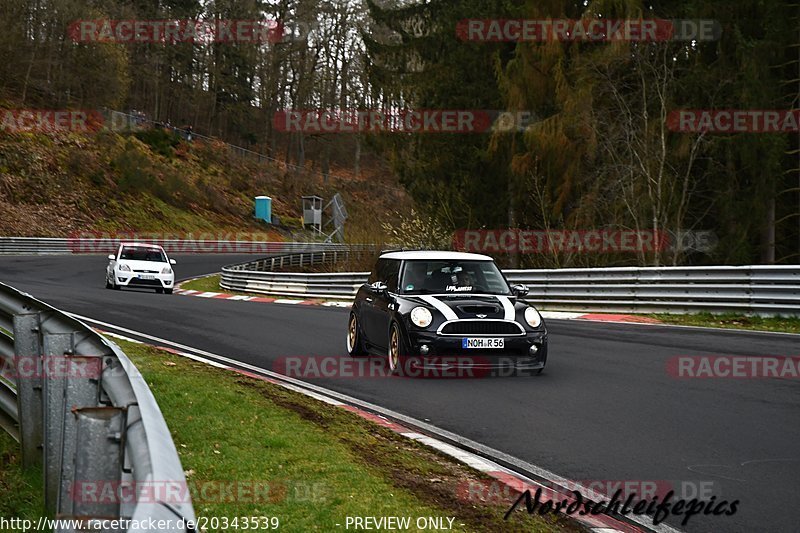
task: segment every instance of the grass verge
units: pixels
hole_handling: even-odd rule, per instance
[[[227,517],[255,515],[278,516],[285,531],[343,530],[347,516],[394,516],[421,517],[453,517],[453,531],[580,531],[571,521],[520,514],[505,522],[502,517],[512,498],[500,505],[467,500],[460,492],[471,481],[489,481],[482,475],[430,449],[335,406],[331,406],[273,384],[195,362],[148,346],[119,342],[148,381],[168,422],[191,487],[200,487],[219,482],[265,483],[272,489],[265,501],[207,501],[197,496],[194,502],[197,515]]]
[[[242,294],[255,295],[251,293],[236,293],[229,291],[225,291],[219,286],[220,274],[214,274],[180,283],[180,288],[188,290],[194,290],[208,292],[224,292],[234,294]]]
[[[800,333],[800,318],[794,317],[764,317],[729,314],[721,314],[717,315],[709,313],[687,314],[672,314],[660,313],[645,315],[657,319],[667,324],[723,328],[776,332]]]
[[[0,429],[0,517],[25,519],[35,521],[44,514],[44,493],[42,476],[40,468],[23,469],[22,464],[20,445],[6,433]]]

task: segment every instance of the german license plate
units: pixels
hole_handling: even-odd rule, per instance
[[[155,278],[155,276],[150,274],[139,274],[138,277],[139,279],[144,280],[154,280]]]
[[[462,348],[467,349],[500,349],[504,348],[504,338],[490,338],[481,337],[477,338],[462,338]]]

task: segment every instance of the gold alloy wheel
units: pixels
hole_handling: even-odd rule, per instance
[[[357,332],[356,327],[356,318],[354,314],[351,314],[348,331],[348,351],[351,355],[355,349]]]
[[[397,372],[399,365],[399,340],[396,326],[393,326],[391,331],[390,340],[389,361],[389,365],[390,369],[393,373]]]

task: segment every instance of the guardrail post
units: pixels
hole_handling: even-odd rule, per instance
[[[76,440],[77,446],[74,461],[74,482],[69,493],[69,507],[62,499],[61,512],[64,516],[82,517],[99,517],[120,516],[119,484],[121,476],[126,413],[125,409],[105,406],[81,408],[73,411],[76,424]],[[113,497],[105,498],[99,495],[113,492]],[[112,491],[104,490],[111,487]]]
[[[41,367],[42,349],[40,339],[40,331],[41,317],[40,313],[30,313],[28,314],[18,314],[13,317],[13,327],[18,410],[19,416],[19,428],[23,462],[24,467],[30,467],[42,464],[43,458],[43,417],[42,378],[37,369]]]
[[[44,464],[45,504],[47,511],[55,515],[58,503],[58,494],[60,486],[60,475],[63,450],[63,438],[66,384],[64,379],[43,379],[43,388]],[[49,358],[62,357],[72,349],[72,339],[70,334],[52,334],[43,336],[44,357],[42,362],[42,367],[47,367],[49,363],[45,359]]]
[[[100,378],[104,365],[102,356],[81,356],[69,355],[64,360],[65,364],[59,364],[58,367],[65,369],[64,376],[56,375],[50,379],[65,379],[65,391],[64,410],[61,414],[64,421],[62,436],[63,443],[60,476],[61,481],[58,496],[58,515],[72,515],[73,500],[72,493],[75,481],[89,481],[98,482],[97,478],[86,478],[84,473],[78,472],[76,463],[78,455],[82,453],[83,448],[91,444],[79,441],[77,418],[72,414],[81,409],[97,407],[100,395]],[[73,336],[71,344],[75,344]]]
[[[54,514],[59,511],[62,486],[62,476],[64,472],[71,473],[74,464],[76,423],[70,412],[73,407],[95,406],[99,395],[96,378],[79,376],[79,370],[87,360],[96,360],[100,362],[97,357],[73,357],[75,341],[75,333],[53,333],[43,335],[43,378],[44,460],[45,503],[47,510]],[[69,374],[76,373],[75,379]]]

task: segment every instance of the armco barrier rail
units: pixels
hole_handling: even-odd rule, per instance
[[[353,298],[357,290],[368,278],[369,272],[329,273],[292,273],[275,271],[290,268],[299,268],[326,263],[335,263],[347,257],[353,249],[342,248],[338,250],[304,252],[278,255],[248,262],[223,267],[220,279],[221,287],[230,290],[263,293],[282,296],[321,298]],[[355,251],[367,250],[373,247],[357,247]]]
[[[595,312],[662,312],[681,313],[704,312],[800,316],[800,265],[784,266],[645,267],[515,270],[503,271],[510,283],[528,285],[530,291],[526,299],[544,309]],[[253,262],[223,267],[220,284],[224,289],[297,297],[352,299],[359,286],[366,282],[368,272],[302,274],[277,271],[286,268],[332,260],[330,254],[305,253],[279,256]]]
[[[161,531],[187,531],[179,527],[180,519],[195,520],[180,459],[160,410],[144,379],[133,364],[119,348],[79,321],[32,297],[0,282],[0,426],[21,443],[24,464],[28,467],[43,464],[46,506],[49,514],[66,519],[131,519],[131,525],[152,519],[172,526]],[[130,487],[124,498],[104,497],[112,494],[118,497],[120,487]],[[182,495],[175,501],[162,500],[164,493]]]
[[[14,255],[75,254],[108,254],[116,252],[121,242],[137,242],[159,244],[169,253],[239,253],[268,254],[323,250],[345,250],[344,245],[334,243],[246,241],[198,239],[190,240],[142,238],[132,238],[52,238],[30,237],[0,237],[0,254]]]

